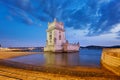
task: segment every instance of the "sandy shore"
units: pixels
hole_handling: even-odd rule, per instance
[[[8,51],[10,52],[6,51],[0,51],[0,56],[1,54],[0,59],[6,59],[16,57],[29,55],[34,54],[43,53],[41,52],[18,52]]]
[[[48,68],[46,72],[46,68],[45,70],[43,66],[42,70],[44,71],[31,70],[16,68],[14,68],[10,66],[1,65],[0,63],[0,80],[119,80],[118,78],[120,77],[116,77],[116,75],[112,73],[105,69],[91,68],[79,67],[67,68],[67,69],[63,67],[59,67],[59,69],[57,68]],[[4,59],[4,60],[9,58],[22,56],[33,54],[37,54],[37,52],[0,52],[0,59]],[[70,74],[74,74],[73,73],[77,75],[72,75]],[[53,71],[53,73],[51,72],[48,71]]]

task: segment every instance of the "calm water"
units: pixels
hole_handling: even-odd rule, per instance
[[[80,66],[95,67],[100,67],[100,59],[102,50],[100,49],[80,49],[80,52],[76,53],[44,53],[36,54],[25,56],[14,58],[10,59],[10,60],[18,62],[22,62],[23,63],[35,65],[40,66],[42,65],[47,66]]]

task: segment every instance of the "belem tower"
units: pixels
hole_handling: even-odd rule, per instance
[[[44,51],[57,52],[75,52],[79,51],[80,46],[79,42],[76,44],[77,43],[73,44],[69,43],[67,39],[66,41],[64,26],[62,22],[57,22],[55,18],[54,21],[51,23],[48,22],[47,36],[46,45],[44,48]]]

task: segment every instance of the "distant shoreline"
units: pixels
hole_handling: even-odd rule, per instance
[[[82,48],[93,49],[97,49],[110,48],[120,48],[119,44],[118,46],[97,46],[93,45],[92,47],[92,45],[91,46],[81,47],[83,46],[79,47]]]

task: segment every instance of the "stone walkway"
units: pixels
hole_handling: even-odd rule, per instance
[[[87,77],[81,77],[71,76],[58,74],[54,74],[41,72],[26,70],[13,68],[4,66],[0,66],[0,80],[119,80],[120,78],[118,77],[93,77],[95,76]]]
[[[0,80],[18,80],[20,79],[11,78],[7,76],[1,75],[0,76]]]

